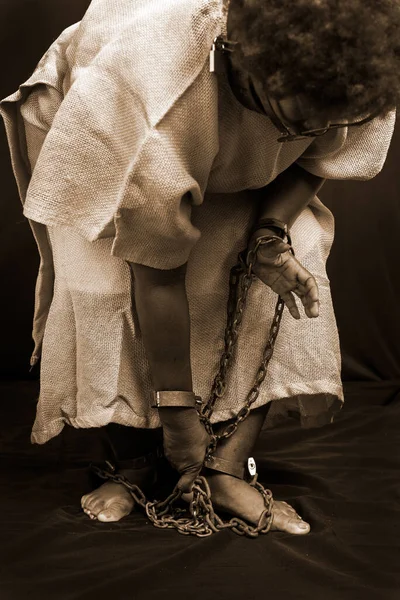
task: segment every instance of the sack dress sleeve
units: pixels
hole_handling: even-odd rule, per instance
[[[173,269],[187,262],[191,251],[200,236],[200,231],[191,224],[191,207],[202,203],[214,159],[218,151],[218,92],[216,83],[206,63],[201,73],[156,126],[150,128],[142,145],[130,168],[115,216],[115,237],[112,250],[114,255],[129,261],[160,269]]]
[[[376,176],[381,170],[385,161],[394,129],[395,119],[395,111],[391,111],[385,115],[377,117],[364,125],[335,129],[315,139],[297,161],[297,164],[314,175],[328,179],[357,180],[367,180]]]

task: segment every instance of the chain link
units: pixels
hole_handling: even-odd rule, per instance
[[[190,517],[187,516],[187,510],[176,506],[182,495],[181,491],[175,490],[163,501],[148,501],[140,488],[121,475],[115,474],[92,465],[92,470],[101,478],[123,485],[130,493],[136,504],[143,508],[148,518],[155,527],[162,529],[175,529],[183,535],[194,535],[198,537],[207,537],[221,530],[230,529],[240,535],[246,535],[250,537],[256,537],[261,533],[268,533],[272,524],[272,508],[273,502],[272,493],[257,482],[251,484],[263,495],[265,508],[256,526],[251,526],[243,520],[236,517],[225,523],[215,512],[211,498],[211,492],[207,480],[201,476],[196,479],[193,486],[193,498],[189,507]]]
[[[220,362],[219,370],[214,380],[209,400],[199,411],[201,420],[212,439],[206,452],[206,461],[210,458],[214,452],[219,441],[230,437],[236,432],[238,427],[250,414],[251,408],[258,398],[261,386],[266,377],[268,364],[271,360],[283,313],[284,301],[279,297],[277,302],[269,335],[263,354],[262,361],[255,378],[255,383],[248,394],[244,405],[236,416],[234,421],[227,426],[223,432],[215,434],[211,425],[211,418],[216,402],[223,397],[227,386],[227,375],[234,358],[234,351],[238,337],[238,331],[242,321],[243,313],[249,290],[253,281],[253,268],[260,245],[265,245],[281,239],[271,235],[268,239],[262,238],[257,238],[254,248],[247,252],[245,259],[245,252],[239,253],[238,262],[231,270],[229,284],[229,294],[227,308],[227,324],[225,332],[225,347]]]
[[[255,382],[248,394],[244,405],[237,414],[233,422],[229,423],[223,431],[216,434],[213,429],[211,419],[216,403],[226,392],[228,371],[232,365],[239,331],[248,294],[254,278],[253,269],[259,247],[281,239],[276,236],[257,237],[254,247],[239,254],[237,264],[231,269],[229,283],[229,294],[227,306],[227,321],[224,338],[224,350],[220,360],[219,369],[215,377],[208,402],[202,405],[198,410],[200,419],[210,437],[210,442],[206,451],[205,462],[213,455],[219,442],[232,436],[237,430],[240,424],[249,416],[252,406],[259,397],[260,389],[267,373],[267,368],[272,356],[284,309],[284,301],[279,296],[275,309],[274,315],[267,342],[263,352],[262,361],[255,377]],[[137,505],[144,509],[148,518],[156,528],[167,529],[173,528],[183,535],[194,535],[198,537],[206,537],[224,529],[229,529],[239,535],[244,535],[254,538],[271,530],[273,499],[271,491],[266,489],[254,477],[250,484],[263,496],[265,508],[256,526],[252,526],[236,516],[225,523],[215,512],[212,503],[210,489],[207,480],[201,475],[195,480],[192,491],[194,495],[189,507],[190,517],[187,516],[187,510],[180,507],[182,493],[176,489],[163,501],[149,502],[140,488],[121,475],[92,466],[91,467],[100,478],[109,479],[124,486],[129,491]]]

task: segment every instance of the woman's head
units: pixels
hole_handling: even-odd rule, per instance
[[[361,115],[391,110],[398,102],[400,97],[400,0],[231,0],[228,13],[228,38],[239,42],[231,58],[233,67],[250,74],[272,98],[280,99],[300,95],[309,99],[315,111],[324,110],[328,107],[335,112],[338,118],[356,119]]]

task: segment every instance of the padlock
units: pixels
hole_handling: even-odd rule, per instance
[[[209,69],[211,73],[219,74],[224,72],[226,68],[226,56],[224,48],[219,46],[214,42],[211,49],[210,54],[210,67]]]
[[[253,478],[257,473],[257,469],[255,460],[253,457],[249,457],[248,460],[248,469],[249,473]]]

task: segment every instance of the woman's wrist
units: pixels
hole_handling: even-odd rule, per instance
[[[278,234],[276,230],[268,228],[262,228],[258,229],[253,229],[248,242],[248,250],[250,250],[254,248],[256,244],[256,240],[261,237],[271,237],[275,238],[277,237],[282,238]]]
[[[271,237],[271,236],[279,238],[291,245],[291,238],[289,229],[288,225],[280,220],[270,217],[263,217],[254,223],[253,227],[251,230],[249,238],[249,242],[254,242],[257,238],[266,236]]]
[[[263,229],[269,229],[273,231],[278,235],[283,238],[289,234],[289,228],[287,223],[273,217],[259,216],[253,226],[252,231]]]
[[[251,239],[253,239],[264,236],[271,236],[269,235],[276,236],[278,232],[274,229],[269,228],[265,227],[260,227],[258,228],[255,226],[252,231],[250,238]]]

